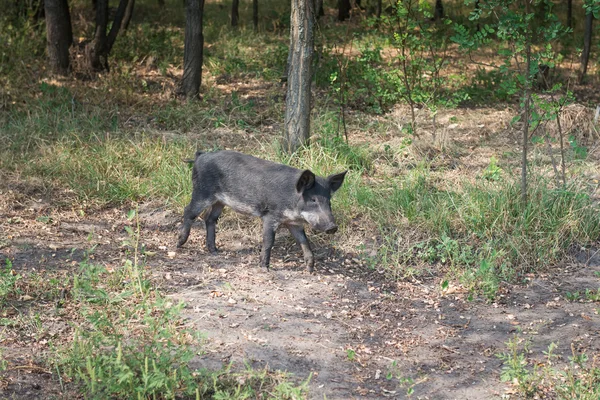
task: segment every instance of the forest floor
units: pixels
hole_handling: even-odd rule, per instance
[[[283,232],[277,236],[270,272],[258,268],[260,231],[257,221],[227,213],[216,238],[221,253],[210,256],[204,248],[204,228],[196,224],[187,245],[181,249],[174,247],[179,215],[158,201],[139,205],[140,243],[148,254],[145,263],[153,283],[171,299],[185,301],[185,319],[205,335],[204,352],[192,361],[192,366],[218,368],[232,363],[233,368],[251,367],[287,371],[298,381],[310,379],[310,399],[384,398],[453,399],[511,398],[515,388],[500,379],[503,363],[497,355],[509,352],[506,342],[516,337],[521,346],[530,341],[526,354],[541,366],[546,364],[543,352],[553,343],[557,344],[557,370],[574,354],[600,355],[600,319],[598,303],[578,295],[600,287],[600,254],[593,248],[574,250],[571,259],[529,278],[524,286],[504,283],[493,300],[472,296],[458,283],[443,287],[444,274],[440,271],[395,282],[387,279],[381,271],[366,265],[356,252],[330,246],[325,239],[316,239],[316,274],[306,273],[300,251],[290,236]],[[68,192],[48,191],[41,182],[21,181],[16,177],[0,182],[0,264],[10,257],[15,273],[24,274],[34,272],[55,276],[74,273],[90,248],[92,261],[108,268],[121,264],[126,256],[122,244],[127,238],[127,207],[81,211],[71,205]],[[12,365],[0,380],[0,397],[11,399],[72,398],[61,387],[62,383],[40,361],[40,356],[71,337],[73,327],[53,314],[51,304],[35,304],[23,311],[3,310],[2,319],[17,312],[35,313],[40,327],[35,335],[0,326],[0,343],[4,358]]]

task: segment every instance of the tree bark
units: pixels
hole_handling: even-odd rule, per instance
[[[116,40],[116,38],[120,30],[123,20],[128,8],[129,2],[134,0],[120,0],[115,16],[113,23],[107,37],[106,56],[108,56]]]
[[[527,155],[528,151],[529,132],[530,102],[531,85],[532,79],[530,69],[531,71],[531,40],[532,32],[528,25],[525,32],[525,42],[526,64],[524,74],[525,74],[524,101],[524,117],[522,145],[522,165],[521,176],[522,180],[521,185],[521,198],[523,205],[527,205],[528,194],[527,165],[528,159]],[[525,0],[526,15],[530,14],[529,0]]]
[[[312,66],[314,51],[314,44],[315,4],[313,0],[292,0],[290,36],[290,53],[288,59],[289,65],[284,134],[283,149],[289,153],[293,153],[302,146],[308,144],[310,133],[311,91],[312,71]]]
[[[582,84],[586,76],[589,59],[591,48],[591,43],[593,31],[593,21],[594,17],[591,9],[586,15],[584,37],[584,45],[581,57],[581,64],[579,76],[579,84]]]
[[[317,6],[316,4],[317,12],[317,17],[321,17],[325,15],[324,11],[323,0],[317,0]]]
[[[232,27],[236,27],[238,26],[239,18],[239,0],[232,0],[231,17],[231,25]]]
[[[444,18],[444,10],[442,2],[442,0],[437,0],[435,1],[434,14],[434,20],[437,21],[442,20],[440,19]]]
[[[86,47],[86,51],[89,65],[92,69],[97,71],[104,70],[109,70],[108,60],[108,56],[115,42],[128,7],[129,0],[120,0],[110,31],[107,34],[108,16],[108,0],[97,0],[96,13],[96,28],[94,38]]]
[[[101,59],[104,54],[104,50],[106,46],[108,15],[108,0],[96,0],[96,26],[93,40],[87,45],[86,50],[89,66],[94,70],[101,70],[107,67],[105,58],[104,64]]]
[[[184,68],[181,92],[188,98],[194,98],[198,97],[200,91],[203,57],[203,14],[204,0],[186,0],[186,21],[184,51]]]
[[[129,0],[123,19],[123,30],[127,31],[132,17],[135,4],[135,0]]]
[[[476,0],[475,2],[475,6],[474,7],[476,11],[479,11],[480,9],[480,0]],[[477,18],[476,31],[479,32],[480,32],[480,18]]]
[[[568,28],[572,28],[572,0],[567,0],[567,26]]]
[[[382,0],[377,0],[376,17],[378,19],[382,18],[381,17],[382,11]]]
[[[54,72],[63,75],[68,73],[70,61],[69,56],[69,48],[72,43],[72,29],[68,3],[67,0],[45,0],[45,15],[47,35],[47,48],[50,66]]]
[[[259,20],[258,9],[258,0],[253,0],[253,23],[254,31],[257,32],[258,32],[258,24]]]
[[[338,0],[338,20],[340,21],[344,21],[350,17],[350,13],[351,5],[350,0]]]

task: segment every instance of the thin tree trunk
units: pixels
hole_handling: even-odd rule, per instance
[[[129,0],[124,17],[123,18],[123,30],[127,31],[132,17],[135,4],[135,0]]]
[[[435,1],[434,14],[434,20],[437,21],[442,20],[440,19],[444,18],[444,10],[442,2],[442,0],[437,0]]]
[[[567,26],[568,28],[572,28],[572,0],[567,0]]]
[[[107,29],[108,21],[108,0],[96,0],[96,26],[94,38],[87,46],[86,49],[87,56],[90,67],[94,70],[101,70],[106,68],[106,59],[103,64],[101,59],[104,54],[104,50],[106,46]]]
[[[474,9],[475,11],[479,11],[480,9],[480,0],[476,0],[475,2]],[[480,18],[477,18],[476,31],[479,32],[480,30],[480,22],[479,24]]]
[[[188,98],[194,98],[198,97],[200,91],[203,57],[203,14],[204,0],[186,0],[186,21],[184,51],[184,69],[182,81],[182,93]]]
[[[564,142],[564,138],[560,117],[560,112],[562,108],[562,106],[560,107],[557,113],[557,122],[559,137],[560,148],[561,158],[561,171],[562,175],[563,187],[564,189],[566,186],[566,167],[565,163]]]
[[[231,17],[231,25],[232,27],[236,27],[238,26],[239,16],[239,0],[232,0]]]
[[[586,15],[584,37],[584,44],[583,51],[581,57],[581,64],[579,78],[579,83],[582,84],[587,73],[587,69],[588,65],[591,48],[591,44],[593,29],[593,21],[594,17],[593,14],[590,10]]]
[[[115,16],[113,23],[107,37],[106,49],[105,50],[107,58],[115,42],[123,21],[125,15],[127,11],[129,4],[132,0],[120,0]]]
[[[108,23],[108,0],[97,0],[96,17],[96,28],[94,38],[86,48],[88,62],[91,68],[96,71],[105,70],[109,71],[108,58],[116,39],[128,7],[129,0],[120,0],[110,31],[109,33],[107,29]]]
[[[317,15],[316,13],[317,18],[324,16],[323,1],[324,0],[316,0],[316,5]]]
[[[288,58],[289,64],[284,133],[283,149],[289,153],[294,152],[304,145],[308,144],[310,133],[311,89],[313,56],[314,52],[314,33],[315,13],[313,0],[292,0],[290,39],[290,54]]]
[[[382,0],[377,0],[376,17],[378,19],[382,18],[381,17],[382,11]]]
[[[254,31],[257,32],[258,32],[259,15],[258,5],[258,0],[253,0],[253,23]]]
[[[529,134],[530,98],[531,84],[531,75],[530,71],[531,67],[531,31],[528,26],[525,33],[526,66],[524,71],[526,79],[525,78],[524,99],[524,116],[522,152],[522,167],[521,176],[522,180],[521,185],[521,198],[523,205],[527,205],[527,191],[528,187],[527,174],[527,158]],[[526,15],[530,14],[529,0],[525,0]]]
[[[45,13],[47,36],[47,48],[50,66],[52,70],[56,73],[64,75],[68,73],[70,61],[69,56],[69,48],[72,43],[72,29],[68,3],[67,0],[45,0]]]
[[[351,7],[350,0],[338,0],[338,20],[340,21],[344,21],[350,17],[350,11]]]

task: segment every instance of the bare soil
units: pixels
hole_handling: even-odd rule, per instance
[[[409,386],[414,386],[413,399],[489,399],[512,393],[510,387],[499,379],[502,363],[495,355],[506,350],[505,344],[516,332],[532,339],[532,352],[540,355],[553,342],[558,344],[557,352],[565,362],[573,349],[592,355],[600,353],[600,320],[597,303],[565,300],[566,293],[599,288],[600,256],[593,251],[579,252],[577,259],[531,279],[523,286],[505,285],[494,303],[478,297],[470,302],[464,288],[452,285],[442,292],[440,276],[432,275],[421,280],[390,282],[378,271],[365,267],[355,254],[329,246],[327,240],[316,240],[317,273],[311,275],[305,271],[300,250],[283,231],[278,235],[270,272],[258,268],[259,234],[253,221],[226,215],[217,239],[221,254],[212,257],[204,250],[203,227],[196,226],[184,249],[175,249],[175,232],[180,216],[159,205],[146,203],[140,207],[142,245],[153,254],[145,260],[153,280],[169,297],[186,302],[185,317],[206,335],[205,352],[192,362],[196,367],[218,368],[231,363],[235,369],[249,366],[289,371],[298,381],[310,378],[310,399],[405,398]],[[93,261],[110,267],[122,263],[127,209],[114,208],[84,212],[52,206],[53,197],[46,198],[37,190],[24,190],[5,182],[0,190],[1,265],[8,256],[16,272],[71,274],[94,244]],[[55,372],[47,370],[41,359],[52,347],[70,339],[71,327],[50,311],[52,307],[25,298],[20,312],[38,315],[41,330],[0,326],[0,348],[10,367],[0,377],[0,398],[13,399],[75,398],[67,382],[60,382]],[[403,384],[401,378],[412,378],[414,385]],[[15,311],[4,309],[2,319]],[[385,379],[390,371],[395,378]]]

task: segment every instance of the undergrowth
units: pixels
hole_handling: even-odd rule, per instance
[[[591,357],[584,352],[577,351],[574,345],[571,345],[571,354],[566,364],[556,352],[558,346],[554,343],[550,344],[547,351],[543,352],[542,360],[536,359],[537,355],[530,349],[532,344],[531,340],[524,338],[519,335],[514,335],[506,344],[507,351],[496,355],[504,363],[500,376],[501,380],[510,384],[518,394],[524,398],[554,398],[562,400],[578,399],[583,400],[592,400],[600,397],[600,360],[597,355]]]
[[[17,311],[24,306],[23,300],[38,303],[38,311],[48,304],[56,304],[52,312],[71,326],[65,337],[53,339],[50,354],[41,354],[43,361],[64,390],[66,384],[70,394],[76,392],[89,399],[172,399],[179,398],[202,399],[245,399],[259,397],[273,399],[306,399],[309,379],[299,384],[294,383],[286,373],[267,369],[235,368],[231,364],[221,370],[196,369],[189,366],[192,359],[202,353],[203,335],[181,315],[186,304],[173,301],[159,292],[150,281],[144,261],[146,256],[140,244],[140,227],[136,211],[128,213],[130,224],[125,227],[129,235],[123,244],[127,259],[120,265],[109,268],[93,263],[93,247],[88,251],[75,272],[55,276],[50,271],[15,275],[8,260],[0,276],[12,278],[3,281],[0,291],[0,304],[7,303]],[[2,326],[10,333],[10,329],[18,329],[26,337],[44,338],[46,318],[36,314],[28,317],[27,312],[18,312],[2,319]],[[0,369],[11,370],[14,366],[8,361],[1,358]]]

